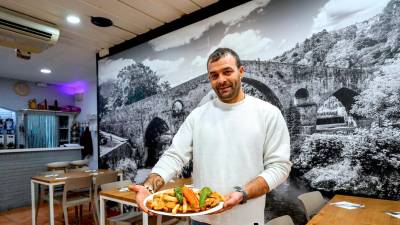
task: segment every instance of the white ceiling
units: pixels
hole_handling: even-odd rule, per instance
[[[23,60],[16,57],[13,49],[0,47],[0,77],[6,77],[23,80],[53,83],[64,83],[78,80],[95,81],[96,77],[95,70],[96,65],[95,54],[103,48],[108,48],[147,32],[214,3],[219,0],[0,0],[0,6],[14,10],[56,24],[61,29],[61,35],[58,44],[39,54],[33,54],[31,60]],[[90,16],[101,16],[111,19],[115,26],[104,28],[94,26],[90,21]],[[81,24],[75,25],[67,23],[65,17],[71,14],[79,16],[81,20]],[[40,69],[44,67],[50,68],[53,72],[49,75],[40,74]]]

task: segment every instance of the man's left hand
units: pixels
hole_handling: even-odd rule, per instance
[[[216,214],[229,210],[237,205],[241,202],[243,198],[243,194],[240,192],[232,192],[225,196],[224,195],[225,199],[224,204],[222,209],[212,214]]]

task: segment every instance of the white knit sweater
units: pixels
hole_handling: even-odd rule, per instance
[[[217,99],[208,102],[192,111],[180,128],[174,138],[171,146],[163,155],[151,172],[159,174],[166,182],[177,175],[187,162],[193,158],[193,172],[192,176],[194,186],[198,188],[209,186],[212,190],[227,194],[233,191],[233,186],[242,186],[259,175],[264,178],[272,190],[286,179],[290,171],[291,164],[289,160],[290,154],[290,142],[287,127],[282,115],[278,108],[268,103],[253,97],[246,95],[244,100],[234,104],[226,104]],[[230,210],[219,214],[207,216],[201,216],[193,218],[198,221],[209,223],[213,225],[243,225],[264,224],[264,216],[265,196],[250,200],[245,204],[236,206]]]

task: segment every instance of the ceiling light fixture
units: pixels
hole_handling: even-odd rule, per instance
[[[39,71],[42,73],[46,74],[50,74],[52,71],[50,69],[46,68],[43,68]]]
[[[104,17],[93,17],[92,15],[91,20],[92,24],[93,24],[99,27],[108,27],[113,26],[113,22],[109,19]]]
[[[66,19],[68,22],[72,24],[76,24],[80,23],[80,18],[74,15],[70,15],[66,17]]]

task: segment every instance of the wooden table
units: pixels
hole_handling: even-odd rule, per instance
[[[135,200],[136,198],[136,193],[134,192],[129,191],[125,192],[121,192],[117,189],[115,190],[101,191],[100,194],[100,225],[105,225],[105,200],[117,202],[118,203],[135,207],[138,207]],[[192,183],[192,182],[191,178],[187,178],[183,179],[178,179],[172,182],[170,182],[163,186],[162,190],[173,188],[179,186],[187,185]],[[148,225],[148,214],[144,213],[143,214],[143,225]],[[161,224],[161,221],[162,217],[158,215],[157,218],[157,225]]]
[[[54,225],[54,187],[60,185],[64,185],[67,178],[71,178],[87,176],[91,176],[95,177],[98,174],[110,173],[114,173],[116,171],[110,170],[99,169],[101,170],[83,172],[78,172],[66,173],[58,177],[35,176],[31,178],[31,197],[32,219],[32,225],[36,225],[36,194],[35,185],[43,185],[48,186],[49,190],[48,195],[49,193],[49,224]],[[122,180],[122,172],[118,173],[120,180]]]
[[[335,195],[333,199],[319,211],[306,225],[400,225],[400,219],[391,216],[384,213],[386,211],[400,211],[400,201],[394,201],[377,199],[340,195]],[[354,203],[361,204],[365,205],[365,207],[356,209],[346,209],[337,207],[329,204],[330,203],[338,202],[340,201],[346,201]]]

